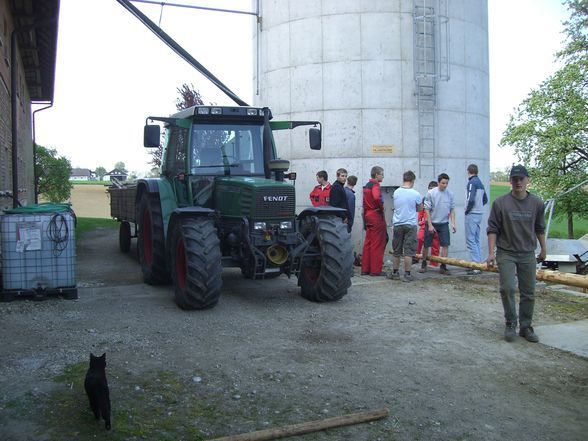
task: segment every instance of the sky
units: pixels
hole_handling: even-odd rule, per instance
[[[110,171],[118,161],[124,162],[128,170],[142,175],[150,169],[148,149],[142,148],[142,132],[146,117],[150,115],[164,116],[174,113],[178,87],[184,83],[193,84],[207,102],[229,105],[235,104],[194,69],[182,60],[115,0],[84,1],[76,0],[61,0],[54,105],[50,108],[37,113],[35,119],[37,144],[55,149],[70,160],[73,167],[96,169],[99,165]],[[564,37],[562,22],[569,16],[559,0],[489,0],[490,112],[490,150],[491,170],[502,170],[517,161],[509,148],[499,148],[498,144],[512,112],[530,92],[557,69],[554,54],[561,48]],[[255,16],[235,14],[153,5],[136,2],[132,3],[157,23],[201,63],[246,102],[253,102],[253,92],[250,77],[252,70],[252,33]],[[251,11],[252,0],[181,0],[174,3]]]
[[[528,95],[530,91],[538,86],[559,68],[554,54],[562,48],[565,37],[563,33],[564,27],[562,22],[569,18],[568,10],[557,0],[488,0],[489,10],[489,51],[490,73],[490,148],[491,170],[503,170],[510,167],[516,159],[511,148],[498,146],[503,133],[507,126],[511,114]]]

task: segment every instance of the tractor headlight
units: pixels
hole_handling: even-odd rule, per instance
[[[202,107],[198,108],[198,114],[201,115],[208,115],[210,113],[210,109],[206,107]]]
[[[266,223],[264,222],[254,222],[253,225],[253,230],[258,231],[262,230],[266,230]]]
[[[222,110],[223,109],[214,107],[212,108],[211,109],[211,114],[214,115],[220,115],[222,114]]]
[[[290,221],[282,221],[281,223],[280,221],[279,228],[281,230],[288,230],[292,229],[292,222]]]
[[[257,116],[258,114],[258,110],[256,109],[247,109],[247,115],[250,116]]]

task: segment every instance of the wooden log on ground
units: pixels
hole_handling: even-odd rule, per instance
[[[573,286],[585,289],[588,289],[588,276],[570,273],[563,273],[555,271],[547,270],[537,270],[537,280],[540,280],[548,282],[552,282],[569,286]]]
[[[212,441],[260,441],[277,439],[319,431],[331,428],[357,424],[373,421],[387,417],[389,413],[388,409],[384,408],[375,410],[339,416],[322,420],[318,420],[269,429],[253,432],[213,439]]]
[[[440,256],[428,256],[427,260],[434,261],[434,262],[443,263],[455,266],[481,270],[481,271],[498,272],[498,268],[495,266],[489,266],[485,263],[480,263],[468,261],[460,259],[439,257]],[[422,259],[422,255],[417,255],[416,258]]]
[[[587,289],[588,287],[588,276],[569,273],[564,273],[548,270],[537,270],[536,275],[537,280],[556,283],[571,286]],[[455,266],[463,267],[485,271],[499,272],[497,267],[493,266],[489,267],[484,263],[479,263],[458,259],[436,256],[428,256],[428,260]],[[417,258],[422,259],[422,255],[416,255]]]

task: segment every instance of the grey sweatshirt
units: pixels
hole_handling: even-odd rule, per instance
[[[437,187],[430,190],[425,197],[424,206],[426,210],[429,210],[431,217],[431,222],[436,224],[449,223],[449,213],[454,210],[455,206],[453,191],[452,193],[448,188],[441,192]]]
[[[509,193],[497,198],[492,205],[488,223],[487,234],[493,233],[497,235],[496,247],[501,249],[513,252],[530,252],[535,251],[537,244],[537,236],[545,233],[544,205],[542,200],[533,194],[527,193],[527,197],[521,200],[517,199]]]

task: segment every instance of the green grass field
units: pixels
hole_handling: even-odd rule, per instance
[[[81,217],[77,217],[76,234],[76,241],[83,233],[96,230],[98,228],[118,228],[118,222],[112,219],[99,218]]]
[[[567,219],[558,219],[552,218],[550,230],[547,237],[554,238],[567,238]],[[588,232],[588,219],[575,217],[574,220],[574,238],[577,239],[587,234]],[[490,201],[493,202],[497,197],[507,193],[510,191],[510,185],[506,184],[491,184],[490,193]]]

